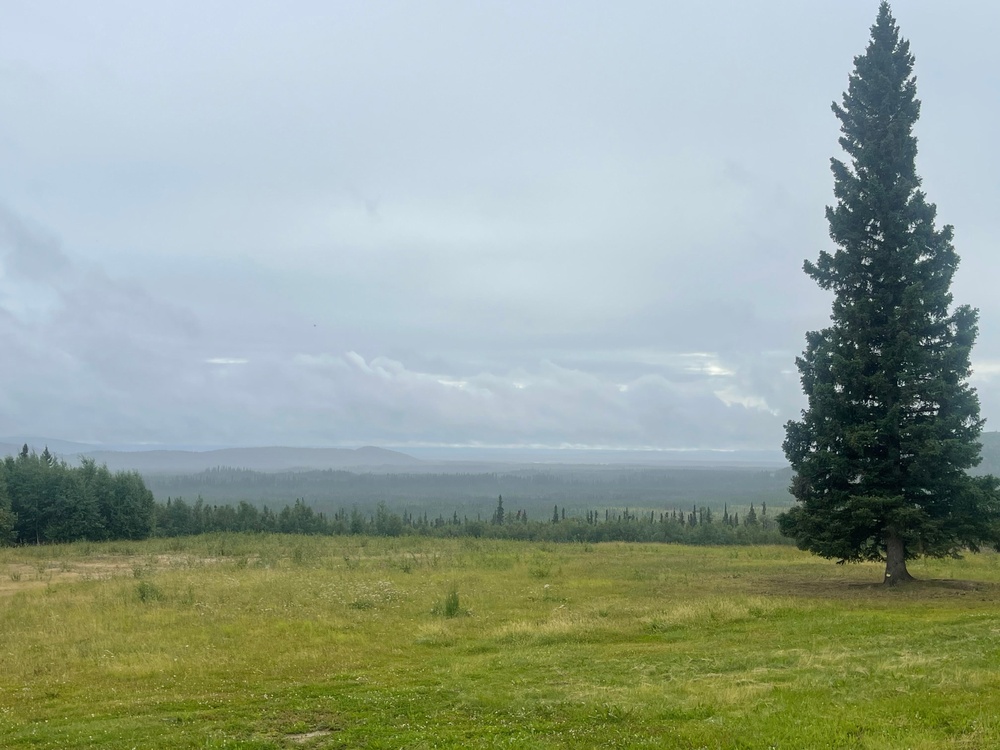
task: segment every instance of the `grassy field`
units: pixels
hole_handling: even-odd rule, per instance
[[[564,545],[462,540],[331,538],[226,535],[157,541],[0,549],[0,745],[13,748],[626,747],[700,748],[1000,748],[1000,555],[915,563],[910,570],[925,582],[897,590],[884,590],[878,566],[837,566],[789,548],[701,548],[660,545]]]

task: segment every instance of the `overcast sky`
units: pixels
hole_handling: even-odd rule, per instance
[[[220,445],[482,445],[776,449],[804,403],[794,363],[807,331],[827,325],[831,300],[801,270],[803,261],[831,248],[823,208],[833,200],[829,158],[840,155],[831,101],[839,100],[877,12],[876,0],[831,3],[513,2],[142,2],[3,0],[0,20],[0,436],[31,435],[107,444]],[[961,263],[953,288],[956,301],[981,309],[981,335],[972,360],[988,430],[1000,428],[1000,295],[996,295],[1000,92],[1000,4],[909,0],[893,10],[914,54],[922,109],[917,169],[941,222],[954,224]]]

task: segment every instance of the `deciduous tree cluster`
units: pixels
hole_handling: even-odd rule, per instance
[[[153,531],[155,500],[137,472],[110,472],[106,466],[97,466],[93,460],[84,459],[79,467],[72,467],[51,455],[47,448],[39,456],[25,445],[19,455],[7,457],[0,462],[0,543],[33,544],[82,540],[141,539],[149,537]]]

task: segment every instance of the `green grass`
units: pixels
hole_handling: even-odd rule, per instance
[[[178,540],[0,549],[0,745],[17,748],[622,747],[705,748],[992,748],[1000,744],[1000,557],[993,554],[910,565],[922,583],[893,590],[882,589],[879,566],[837,566],[789,548],[714,548],[659,545],[557,545],[474,540],[382,539],[220,535]]]

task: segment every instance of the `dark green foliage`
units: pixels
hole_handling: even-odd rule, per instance
[[[373,525],[375,534],[379,536],[401,536],[403,529],[403,519],[397,514],[390,512],[384,503],[380,503],[377,507]]]
[[[559,523],[530,521],[520,508],[512,513],[516,520],[502,525],[452,514],[449,518],[393,512],[382,502],[372,514],[366,515],[357,508],[337,511],[330,516],[315,512],[300,499],[276,513],[241,502],[239,506],[206,505],[200,497],[192,505],[176,497],[156,506],[156,535],[167,537],[223,532],[289,533],[335,535],[462,537],[564,542],[590,542],[623,541],[698,544],[773,544],[790,543],[772,525],[765,528],[763,524],[741,527],[736,516],[716,521],[709,507],[696,508],[688,517],[676,511],[635,513],[626,509],[605,509],[603,522],[598,513],[589,511],[584,517],[560,516]]]
[[[26,445],[16,459],[8,457],[3,460],[4,472],[12,509],[16,516],[14,535],[18,543],[42,542],[43,531],[49,512],[43,478],[43,468],[37,455],[29,454]]]
[[[791,491],[800,503],[780,518],[781,531],[795,538],[799,546],[822,556],[850,561],[896,558],[905,577],[905,559],[920,555],[945,556],[997,539],[997,481],[991,476],[972,478],[965,473],[979,462],[981,425],[977,394],[968,384],[971,350],[977,334],[977,312],[965,305],[952,309],[951,280],[958,263],[950,226],[935,229],[936,206],[926,201],[915,170],[916,140],[911,131],[920,113],[908,41],[901,39],[887,3],[882,2],[865,55],[858,56],[842,104],[832,106],[842,125],[840,142],[851,163],[832,160],[837,206],[826,209],[835,253],[821,252],[816,264],[806,261],[805,270],[821,288],[835,293],[830,327],[807,333],[807,348],[797,362],[808,405],[800,421],[787,423],[784,450],[795,472]]]
[[[125,539],[140,539],[149,536],[152,529],[155,501],[151,492],[147,489],[141,476],[134,472],[117,472],[112,478],[112,492],[104,497],[102,513],[106,521],[108,535],[114,538]]]
[[[47,461],[42,455],[43,477],[43,491],[47,499],[48,518],[42,524],[42,541],[65,542],[81,539],[97,540],[108,537],[118,538],[108,532],[108,526],[98,509],[98,496],[82,475],[81,471],[71,469],[65,465]]]
[[[113,475],[103,466],[99,467],[86,458],[80,467],[73,468],[52,456],[47,449],[40,455],[24,450],[16,457],[7,457],[0,464],[0,487],[6,487],[6,501],[0,489],[0,541],[32,544],[80,540],[141,539],[149,537],[153,529],[155,499],[136,472],[119,472]]]
[[[285,506],[277,516],[278,531],[285,533],[314,534],[322,533],[326,521],[321,514],[316,514],[310,506],[298,498],[292,506]],[[219,521],[220,525],[227,526],[233,526],[236,518],[228,519],[223,516]],[[216,509],[216,515],[224,514],[226,506]]]
[[[7,491],[5,472],[0,463],[0,546],[12,543],[15,538],[16,515],[12,509],[9,495]]]

